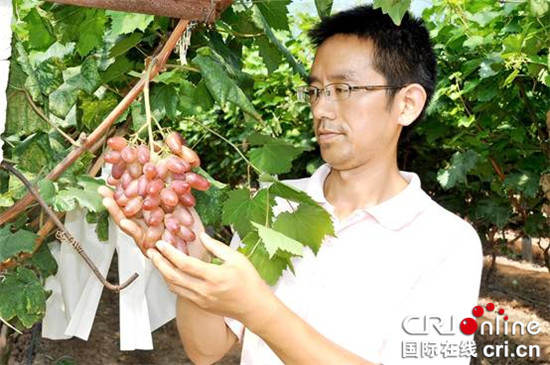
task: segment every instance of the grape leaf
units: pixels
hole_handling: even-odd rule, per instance
[[[259,168],[271,174],[281,174],[290,171],[292,167],[292,161],[301,154],[304,150],[303,148],[295,147],[287,143],[281,141],[276,143],[268,143],[261,147],[251,149],[248,154],[252,163]]]
[[[0,263],[22,252],[31,253],[34,247],[36,238],[38,237],[35,233],[21,229],[18,230],[13,233],[11,231],[11,226],[7,225],[0,229]]]
[[[464,153],[460,152],[456,152],[452,157],[449,166],[438,171],[437,179],[442,187],[445,189],[449,189],[460,183],[467,183],[467,175],[476,165],[479,158],[478,154],[474,150],[469,150]]]
[[[127,52],[138,44],[139,44],[143,37],[143,34],[139,32],[135,32],[130,35],[116,42],[109,52],[109,57],[113,57],[117,58]]]
[[[40,195],[42,198],[46,203],[46,204],[51,205],[55,197],[56,191],[55,185],[54,184],[51,180],[47,179],[43,179],[38,182],[39,191]]]
[[[193,193],[196,199],[196,209],[204,225],[218,227],[222,221],[222,212],[219,208],[224,205],[224,204],[227,199],[227,189],[220,189],[214,186],[212,186],[208,191],[196,191]]]
[[[229,78],[222,65],[218,63],[215,59],[210,56],[204,56],[199,54],[193,59],[193,63],[199,67],[202,76],[209,91],[211,96],[222,105],[228,102],[235,104],[244,112],[250,115],[256,119],[261,120],[260,116],[244,93],[235,82],[235,81]]]
[[[319,18],[324,18],[330,16],[333,3],[333,0],[315,0],[315,4]]]
[[[376,9],[381,8],[383,13],[388,14],[396,25],[400,25],[402,18],[409,8],[411,0],[373,0],[373,8]]]
[[[64,44],[58,42],[54,42],[46,51],[40,52],[34,51],[30,52],[28,58],[30,63],[32,67],[36,67],[40,64],[46,61],[53,59],[57,59],[61,60],[65,57],[72,54],[74,52],[75,44],[71,42]]]
[[[109,10],[105,12],[111,19],[111,29],[112,33],[116,35],[132,33],[137,29],[144,31],[154,19],[154,15],[149,15],[133,13],[129,13]]]
[[[78,91],[83,91],[89,94],[93,94],[101,84],[101,79],[97,67],[96,61],[90,57],[83,62],[81,66],[65,70],[63,74],[65,81],[60,87],[49,95],[51,112],[60,118],[64,118],[68,113],[72,106],[76,103],[78,96]]]
[[[316,206],[318,204],[308,195],[304,192],[297,189],[291,186],[278,181],[274,181],[269,187],[270,193],[279,197],[298,203],[302,203]]]
[[[45,310],[46,294],[39,279],[32,271],[19,265],[16,269],[5,274],[5,279],[0,282],[0,312],[0,316],[3,320],[10,321],[16,317],[26,328],[29,328],[44,316]]]
[[[278,49],[270,42],[264,37],[257,37],[255,41],[259,49],[259,53],[263,60],[268,70],[269,75],[278,68],[282,61],[282,56]]]
[[[290,253],[294,255],[301,256],[303,252],[303,248],[302,244],[294,239],[289,237],[282,233],[275,230],[254,222],[251,224],[258,230],[258,234],[262,240],[267,251],[270,259],[274,256],[277,250],[285,251]]]
[[[105,242],[109,240],[109,214],[107,210],[100,212],[98,218],[95,230],[99,240]]]
[[[33,266],[37,268],[40,272],[42,279],[55,274],[57,270],[57,263],[53,257],[47,244],[43,243],[40,247],[27,261]]]
[[[118,103],[118,99],[113,93],[106,93],[101,100],[94,95],[81,97],[77,104],[82,115],[78,120],[80,129],[89,132],[93,131],[116,106]]]
[[[21,169],[29,172],[38,173],[44,168],[50,165],[50,163],[54,160],[53,156],[53,152],[50,144],[48,134],[40,132],[29,137],[14,149],[14,155],[17,156],[17,166]]]
[[[251,221],[263,224],[271,222],[272,214],[272,207],[274,204],[274,198],[269,194],[267,190],[261,190],[252,198],[250,198],[250,192],[246,189],[241,189],[228,192],[228,198],[223,207],[222,219],[222,223],[226,225],[232,225],[241,237],[245,237],[253,228]]]
[[[79,41],[77,45],[78,53],[83,57],[87,55],[91,51],[101,45],[104,32],[105,32],[105,24],[107,19],[104,10],[96,9],[86,9],[85,18],[79,26]]]
[[[278,49],[295,71],[303,78],[307,78],[308,74],[303,65],[299,63],[288,49],[282,44],[274,33],[269,24],[266,20],[259,9],[256,4],[253,8],[253,12],[252,19],[255,25],[263,31],[271,43]]]
[[[332,221],[330,215],[321,207],[317,205],[300,204],[297,210],[293,212],[284,212],[278,215],[273,224],[273,229],[297,241],[306,246],[310,247],[314,253],[317,253],[325,236],[335,234]]]
[[[288,10],[287,7],[290,4],[291,0],[266,0],[258,3],[257,2],[257,6],[260,11],[268,24],[274,29],[283,30],[289,30]]]
[[[28,28],[28,35],[30,43],[34,49],[46,49],[55,41],[55,37],[51,33],[47,26],[45,21],[40,15],[36,9],[32,9],[25,18],[24,21]]]
[[[178,96],[176,90],[172,86],[168,85],[161,84],[153,86],[151,93],[151,107],[156,116],[157,119],[161,119],[165,116],[172,119],[176,117],[176,113],[178,100]]]
[[[246,236],[242,241],[245,247],[239,248],[239,251],[248,257],[249,261],[253,264],[261,277],[270,285],[275,285],[285,269],[291,265],[289,258],[282,255],[275,254],[274,256],[270,258],[268,253],[256,231],[253,231]]]

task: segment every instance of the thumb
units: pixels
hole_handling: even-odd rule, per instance
[[[210,253],[226,262],[231,259],[235,253],[235,251],[223,243],[219,241],[214,239],[204,232],[200,233],[200,239],[203,245]]]

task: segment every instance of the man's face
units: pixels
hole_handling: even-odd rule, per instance
[[[397,122],[396,108],[388,105],[388,98],[385,90],[358,90],[352,92],[348,100],[340,101],[327,101],[325,94],[311,104],[316,138],[320,146],[322,158],[337,170],[353,169],[367,164],[380,167],[388,163],[395,163],[395,153],[400,127]],[[338,34],[329,38],[318,48],[310,75],[310,85],[322,88],[329,83],[342,82],[352,86],[387,85],[384,76],[373,69],[372,61],[373,45],[371,41],[360,39],[356,36]]]

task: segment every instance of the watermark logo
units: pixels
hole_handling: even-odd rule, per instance
[[[487,303],[484,307],[479,305],[474,307],[472,311],[473,317],[462,318],[457,328],[454,316],[425,315],[421,316],[407,316],[402,323],[403,330],[409,335],[424,336],[436,334],[441,336],[442,341],[438,342],[422,341],[402,341],[402,357],[425,358],[434,358],[439,356],[444,358],[455,357],[477,357],[477,349],[474,340],[449,341],[453,336],[461,333],[468,336],[477,333],[481,335],[501,335],[506,336],[527,335],[536,336],[541,332],[540,323],[533,321],[526,324],[521,321],[511,322],[502,307],[497,310],[493,303]],[[488,358],[497,357],[511,358],[540,357],[540,347],[536,345],[523,345],[511,346],[507,340],[502,344],[488,344],[481,347],[482,355]],[[480,318],[487,312],[495,312],[495,318],[478,323]]]

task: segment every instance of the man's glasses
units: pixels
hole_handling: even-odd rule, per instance
[[[297,88],[297,92],[298,100],[311,103],[317,102],[323,93],[328,101],[337,102],[349,99],[353,91],[362,90],[372,91],[377,90],[400,89],[407,85],[399,86],[380,85],[358,86],[354,86],[344,83],[333,83],[327,85],[323,88],[319,88],[314,86],[302,86]]]

